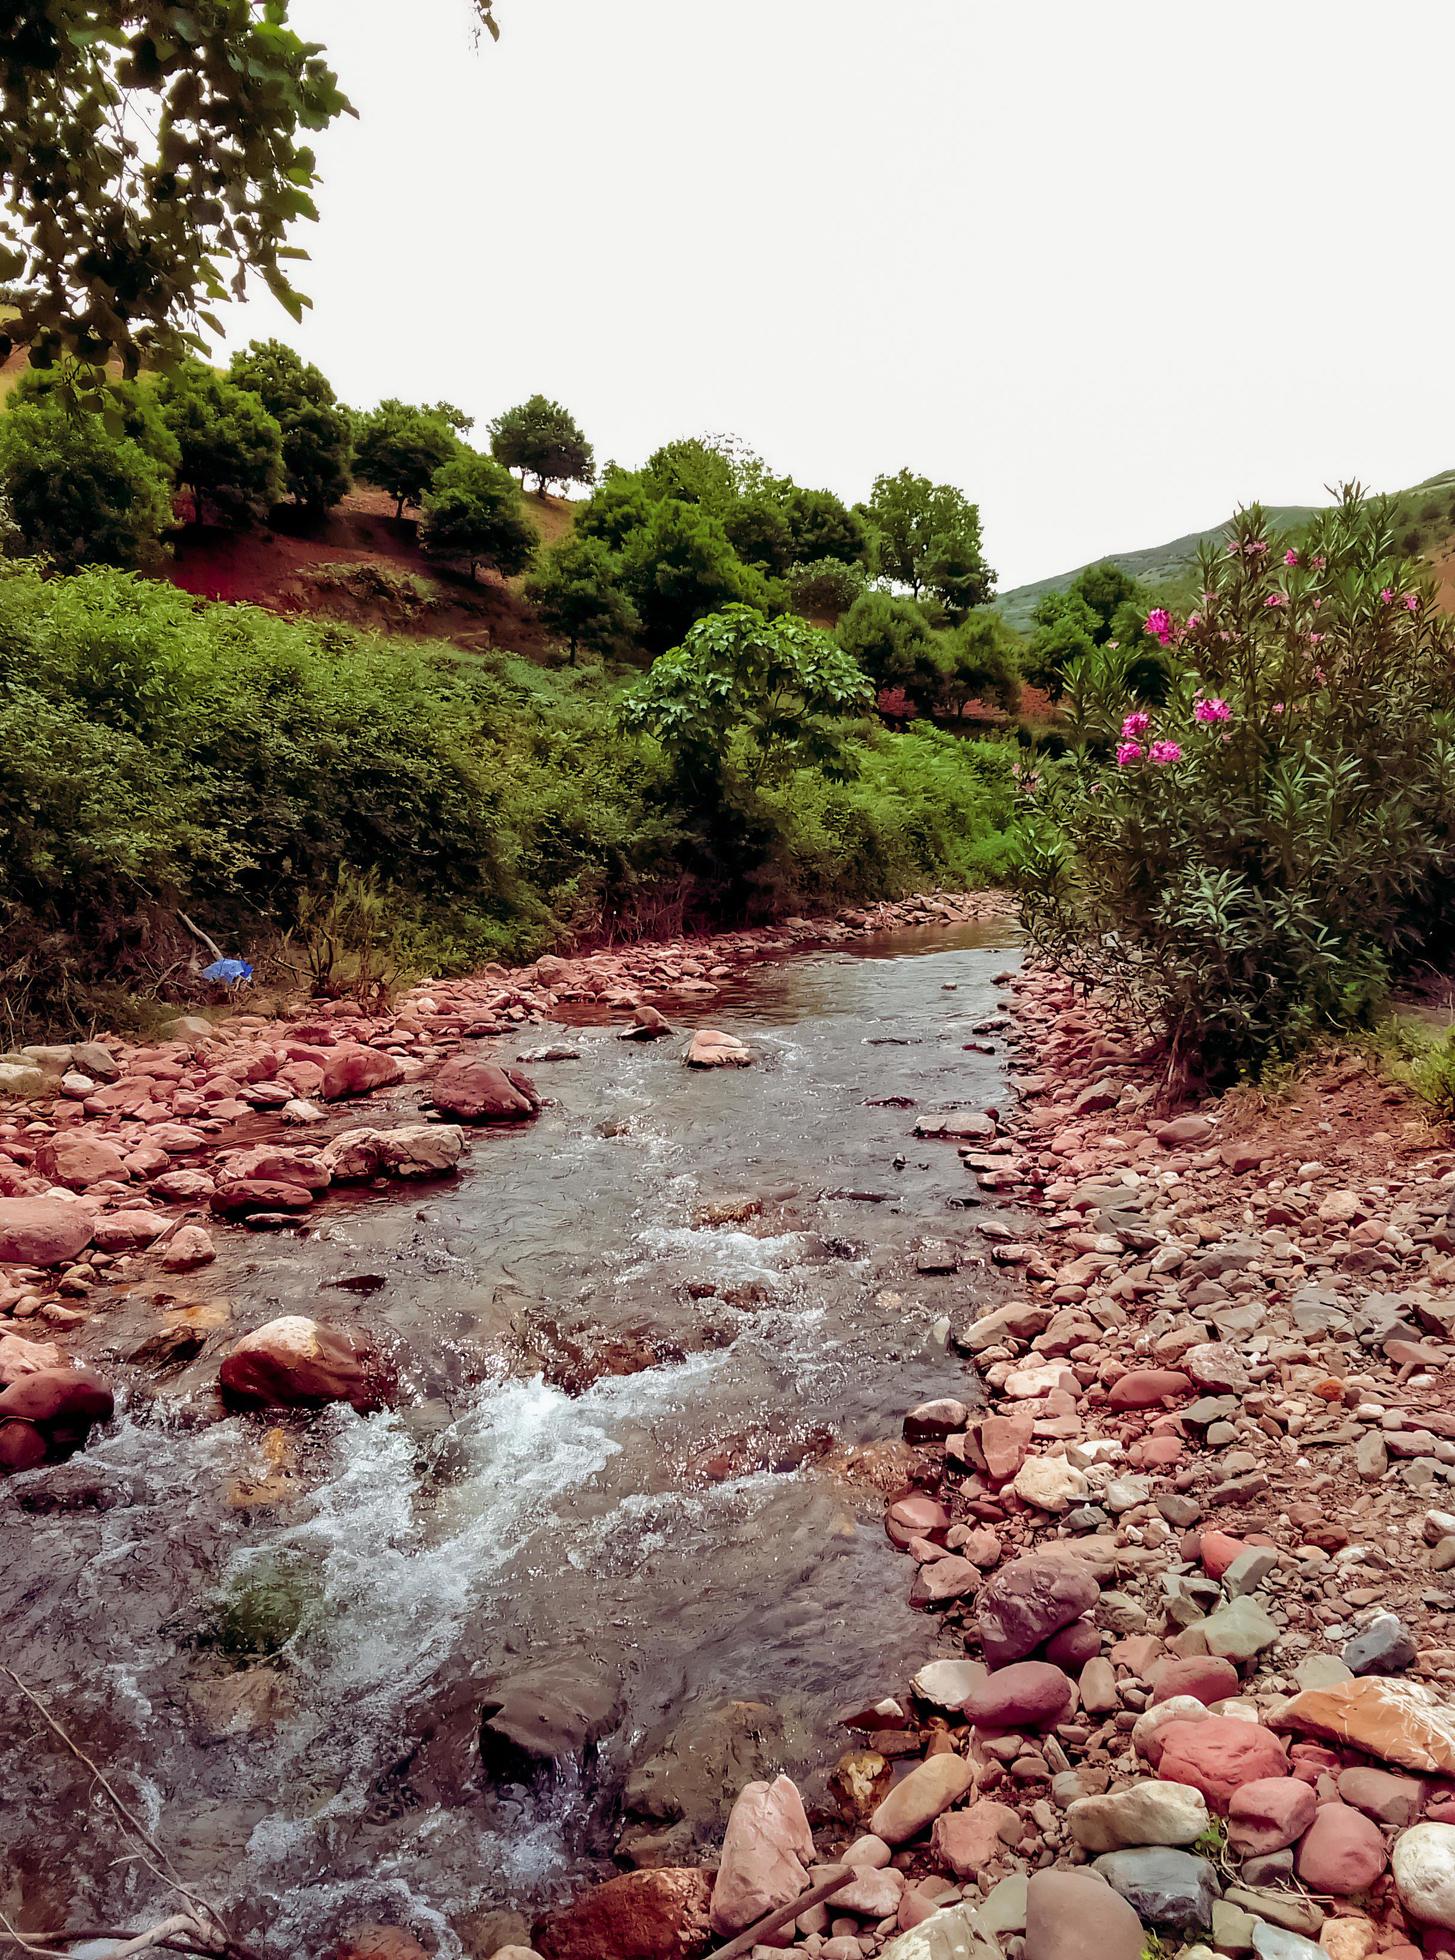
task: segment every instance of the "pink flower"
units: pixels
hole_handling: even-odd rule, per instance
[[[1220,697],[1196,700],[1193,711],[1196,722],[1207,724],[1229,720],[1231,711],[1228,702]]]
[[[1272,704],[1270,710],[1273,715],[1280,716],[1284,714],[1285,710],[1285,704],[1280,701]]]
[[[1277,591],[1269,593],[1265,599],[1265,606],[1271,608],[1281,607],[1285,602],[1285,596],[1282,592]]]
[[[1119,744],[1116,750],[1116,762],[1118,767],[1123,767],[1140,759],[1144,753],[1142,745],[1138,742],[1129,740]]]
[[[1310,645],[1319,645],[1325,636],[1320,632],[1312,631],[1307,635]]]
[[[1403,603],[1405,608],[1411,612],[1416,612],[1419,608],[1419,600],[1417,594],[1411,593],[1404,596]]]
[[[1381,589],[1379,596],[1381,603],[1385,605],[1391,604],[1395,596],[1393,589],[1387,586]]]
[[[1320,554],[1315,556],[1312,561],[1314,566],[1318,569],[1325,569],[1327,562],[1326,556]]]
[[[1165,765],[1181,761],[1183,754],[1180,745],[1174,741],[1160,740],[1152,743],[1149,752],[1150,760],[1157,765]]]
[[[1319,667],[1313,668],[1313,677],[1316,683],[1321,685],[1325,683],[1326,677],[1325,671]]]
[[[1145,621],[1145,632],[1158,640],[1159,644],[1166,645],[1172,630],[1172,620],[1167,608],[1157,607],[1149,611]]]
[[[1194,629],[1201,625],[1201,615],[1196,612],[1192,612],[1188,618],[1187,625],[1189,629]]]
[[[1122,724],[1121,733],[1126,740],[1134,740],[1146,734],[1150,727],[1150,716],[1141,710],[1127,714]]]
[[[1285,552],[1283,562],[1289,566],[1297,566],[1300,561],[1299,554],[1296,549],[1290,548]]]
[[[1249,556],[1259,556],[1265,554],[1269,549],[1267,540],[1261,539],[1252,539],[1247,543],[1246,550]]]

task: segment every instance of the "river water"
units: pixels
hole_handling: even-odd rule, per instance
[[[444,1960],[471,1953],[501,1907],[532,1911],[608,1860],[624,1822],[689,1860],[716,1837],[720,1810],[703,1795],[703,1762],[750,1701],[760,1761],[814,1780],[850,1739],[831,1725],[835,1709],[894,1690],[938,1646],[933,1623],[908,1609],[906,1569],[882,1535],[883,1444],[915,1400],[971,1390],[943,1332],[989,1289],[971,1179],[951,1144],[914,1139],[917,1112],[1003,1104],[995,975],[1015,960],[1010,927],[979,926],[897,933],[745,969],[705,1017],[750,1042],[755,1067],[703,1074],[680,1067],[680,1043],[625,1044],[605,1025],[530,1028],[509,1052],[569,1051],[528,1064],[548,1107],[529,1129],[481,1133],[457,1182],[324,1208],[306,1237],[231,1239],[201,1283],[136,1289],[96,1321],[113,1358],[165,1327],[193,1328],[208,1344],[188,1365],[126,1367],[119,1419],[71,1464],[11,1479],[0,1493],[0,1652],[140,1806],[177,1865],[268,1955],[312,1955],[363,1919],[406,1923]],[[28,1925],[141,1924],[163,1898],[72,1760],[0,1680],[0,1910]],[[368,1330],[394,1353],[405,1391],[394,1413],[221,1418],[211,1392],[218,1350],[243,1327],[286,1310]],[[499,1686],[548,1664],[612,1700],[599,1746],[520,1786],[482,1773],[479,1710]],[[925,1246],[948,1240],[960,1249],[957,1273],[923,1271]]]

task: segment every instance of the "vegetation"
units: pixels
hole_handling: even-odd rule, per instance
[[[519,492],[507,469],[491,458],[464,449],[436,471],[425,497],[420,541],[430,556],[468,562],[473,581],[482,562],[509,578],[525,571],[533,558],[538,538],[522,507]]]
[[[618,582],[619,569],[605,543],[598,537],[577,535],[563,542],[528,579],[525,590],[547,628],[567,644],[573,664],[582,647],[602,656],[623,655],[640,631],[640,622],[632,604]]]
[[[358,418],[355,426],[356,474],[363,480],[379,487],[396,499],[396,517],[401,519],[406,507],[420,507],[437,471],[454,457],[460,446],[460,433],[445,404],[429,407],[409,405],[394,397],[382,401],[377,409]]]
[[[565,408],[537,392],[524,403],[504,412],[491,425],[491,453],[501,465],[521,471],[522,487],[527,473],[536,475],[538,493],[543,496],[552,482],[563,488],[570,483],[590,484],[595,478],[594,450],[578,424]]]
[[[182,362],[157,382],[157,399],[163,419],[180,448],[176,484],[192,493],[195,520],[201,523],[209,510],[220,519],[233,522],[265,515],[284,493],[282,429],[256,394],[197,361]]]
[[[961,615],[991,597],[995,577],[982,558],[979,510],[957,489],[902,469],[895,475],[880,475],[862,513],[870,528],[873,569],[891,581],[908,588],[916,599],[927,590]]]
[[[1048,592],[1037,604],[1024,664],[1027,679],[1046,690],[1054,702],[1062,698],[1069,666],[1105,645],[1135,654],[1129,674],[1130,690],[1141,700],[1156,702],[1163,698],[1167,683],[1167,665],[1154,638],[1146,632],[1144,622],[1148,613],[1164,604],[1162,596],[1138,583],[1113,562],[1105,561],[1084,569],[1065,591]]]
[[[1170,679],[1163,706],[1137,707],[1131,688],[1132,654],[1105,646],[1068,664],[1065,692],[1077,754],[1060,790],[1032,814],[1022,871],[1027,921],[1038,949],[1086,981],[1107,983],[1168,1038],[1173,1071],[1219,1079],[1289,1053],[1320,1028],[1353,1026],[1371,1018],[1402,969],[1448,950],[1455,833],[1455,641],[1391,537],[1389,510],[1352,489],[1296,543],[1275,533],[1256,505],[1236,519],[1223,550],[1203,553],[1199,604],[1184,618],[1155,609],[1145,625],[1164,646]]]
[[[16,548],[69,571],[89,562],[129,567],[150,563],[161,555],[162,541],[172,522],[170,471],[131,434],[113,435],[98,417],[74,415],[55,390],[18,398],[0,419],[0,495],[14,527]]]
[[[304,508],[318,515],[335,506],[350,489],[354,431],[349,413],[338,404],[333,388],[319,369],[278,340],[254,343],[233,357],[229,372],[231,381],[256,395],[281,429],[283,465],[288,496]]]

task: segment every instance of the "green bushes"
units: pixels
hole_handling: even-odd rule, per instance
[[[1450,623],[1435,614],[1394,553],[1386,511],[1350,490],[1297,547],[1271,536],[1257,506],[1237,519],[1224,551],[1203,556],[1200,605],[1183,622],[1155,608],[1146,624],[1163,646],[1171,678],[1164,706],[1134,708],[1129,684],[1133,653],[1105,648],[1067,667],[1067,700],[1077,752],[1063,791],[1032,821],[1022,869],[1027,920],[1038,949],[1088,981],[1106,981],[1170,1039],[1172,1068],[1217,1079],[1289,1052],[1317,1029],[1367,1021],[1404,964],[1445,949],[1455,854],[1455,671]]]
[[[0,499],[9,509],[21,549],[69,570],[87,562],[125,566],[148,563],[161,555],[162,539],[172,523],[170,474],[164,465],[128,434],[112,436],[99,416],[72,414],[54,391],[33,393],[0,416]]]
[[[32,1030],[122,1014],[125,994],[185,993],[189,942],[176,923],[182,909],[230,951],[263,958],[289,933],[300,971],[315,963],[306,949],[366,893],[375,970],[454,970],[495,957],[526,957],[574,935],[630,931],[672,899],[668,924],[769,915],[776,905],[864,898],[991,871],[1008,802],[1008,766],[948,737],[892,737],[848,724],[831,744],[847,778],[830,784],[817,766],[818,740],[787,750],[773,735],[774,767],[732,808],[687,798],[654,737],[622,729],[619,686],[598,668],[548,672],[507,656],[478,657],[193,599],[169,587],[106,569],[53,579],[13,564],[0,574],[0,994]]]

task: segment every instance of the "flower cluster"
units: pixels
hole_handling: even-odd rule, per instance
[[[1180,761],[1183,756],[1183,750],[1177,742],[1169,740],[1155,740],[1147,747],[1137,740],[1124,740],[1117,745],[1116,754],[1117,767],[1125,767],[1146,757],[1154,765],[1163,766]]]
[[[1193,712],[1194,718],[1197,722],[1207,724],[1225,721],[1230,718],[1231,710],[1226,700],[1220,697],[1212,697],[1195,701]]]
[[[1150,715],[1141,711],[1134,711],[1126,716],[1121,727],[1121,734],[1124,739],[1135,740],[1146,734],[1150,728]]]
[[[1181,761],[1184,751],[1177,742],[1170,740],[1159,740],[1152,743],[1148,752],[1151,763],[1158,765],[1165,765]]]
[[[1155,607],[1148,612],[1145,622],[1145,632],[1157,640],[1158,644],[1165,647],[1169,643],[1174,625],[1169,611],[1163,607]]]

